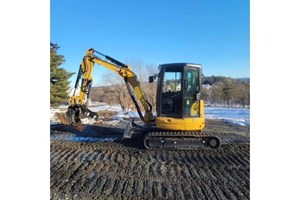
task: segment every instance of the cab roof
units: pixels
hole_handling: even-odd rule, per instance
[[[202,65],[201,64],[189,63],[168,63],[164,64],[161,64],[160,67],[183,67],[187,66],[198,67],[202,68]]]

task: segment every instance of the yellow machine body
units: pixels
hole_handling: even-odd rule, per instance
[[[204,129],[205,127],[204,107],[204,102],[202,99],[200,102],[200,109],[197,111],[200,113],[200,117],[190,117],[182,118],[162,117],[157,117],[156,120],[156,127],[160,129],[166,130],[170,130],[177,131],[175,130],[182,131],[200,131]]]

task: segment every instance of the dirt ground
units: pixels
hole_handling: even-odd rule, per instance
[[[207,120],[205,132],[214,133],[221,138],[222,146],[216,150],[205,149],[195,150],[145,150],[140,142],[136,140],[120,140],[124,130],[124,123],[116,126],[88,126],[84,132],[80,132],[68,127],[60,125],[51,126],[50,183],[51,199],[240,199],[250,199],[250,146],[249,127],[231,125],[219,120]],[[75,136],[79,138],[98,138],[98,141],[85,141],[81,140],[73,141],[62,139],[66,136]],[[106,138],[114,135],[115,140],[101,141],[101,138]]]

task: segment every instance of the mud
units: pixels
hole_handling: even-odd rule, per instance
[[[50,179],[51,199],[250,199],[250,162],[249,127],[234,126],[219,120],[207,120],[206,131],[218,135],[222,141],[222,146],[216,150],[205,149],[195,150],[145,150],[138,139],[130,140],[121,140],[124,124],[120,123],[117,127],[93,126],[88,126],[84,132],[77,132],[71,128],[60,125],[52,126],[51,131]],[[112,141],[103,141],[99,140],[93,141],[75,141],[56,139],[59,135],[84,137],[103,138],[112,135],[117,138]]]

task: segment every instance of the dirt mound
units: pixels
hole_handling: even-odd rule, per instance
[[[100,118],[105,118],[103,119],[109,120],[113,119],[113,116],[117,115],[118,112],[116,111],[106,110],[102,110],[96,113],[98,114]]]

